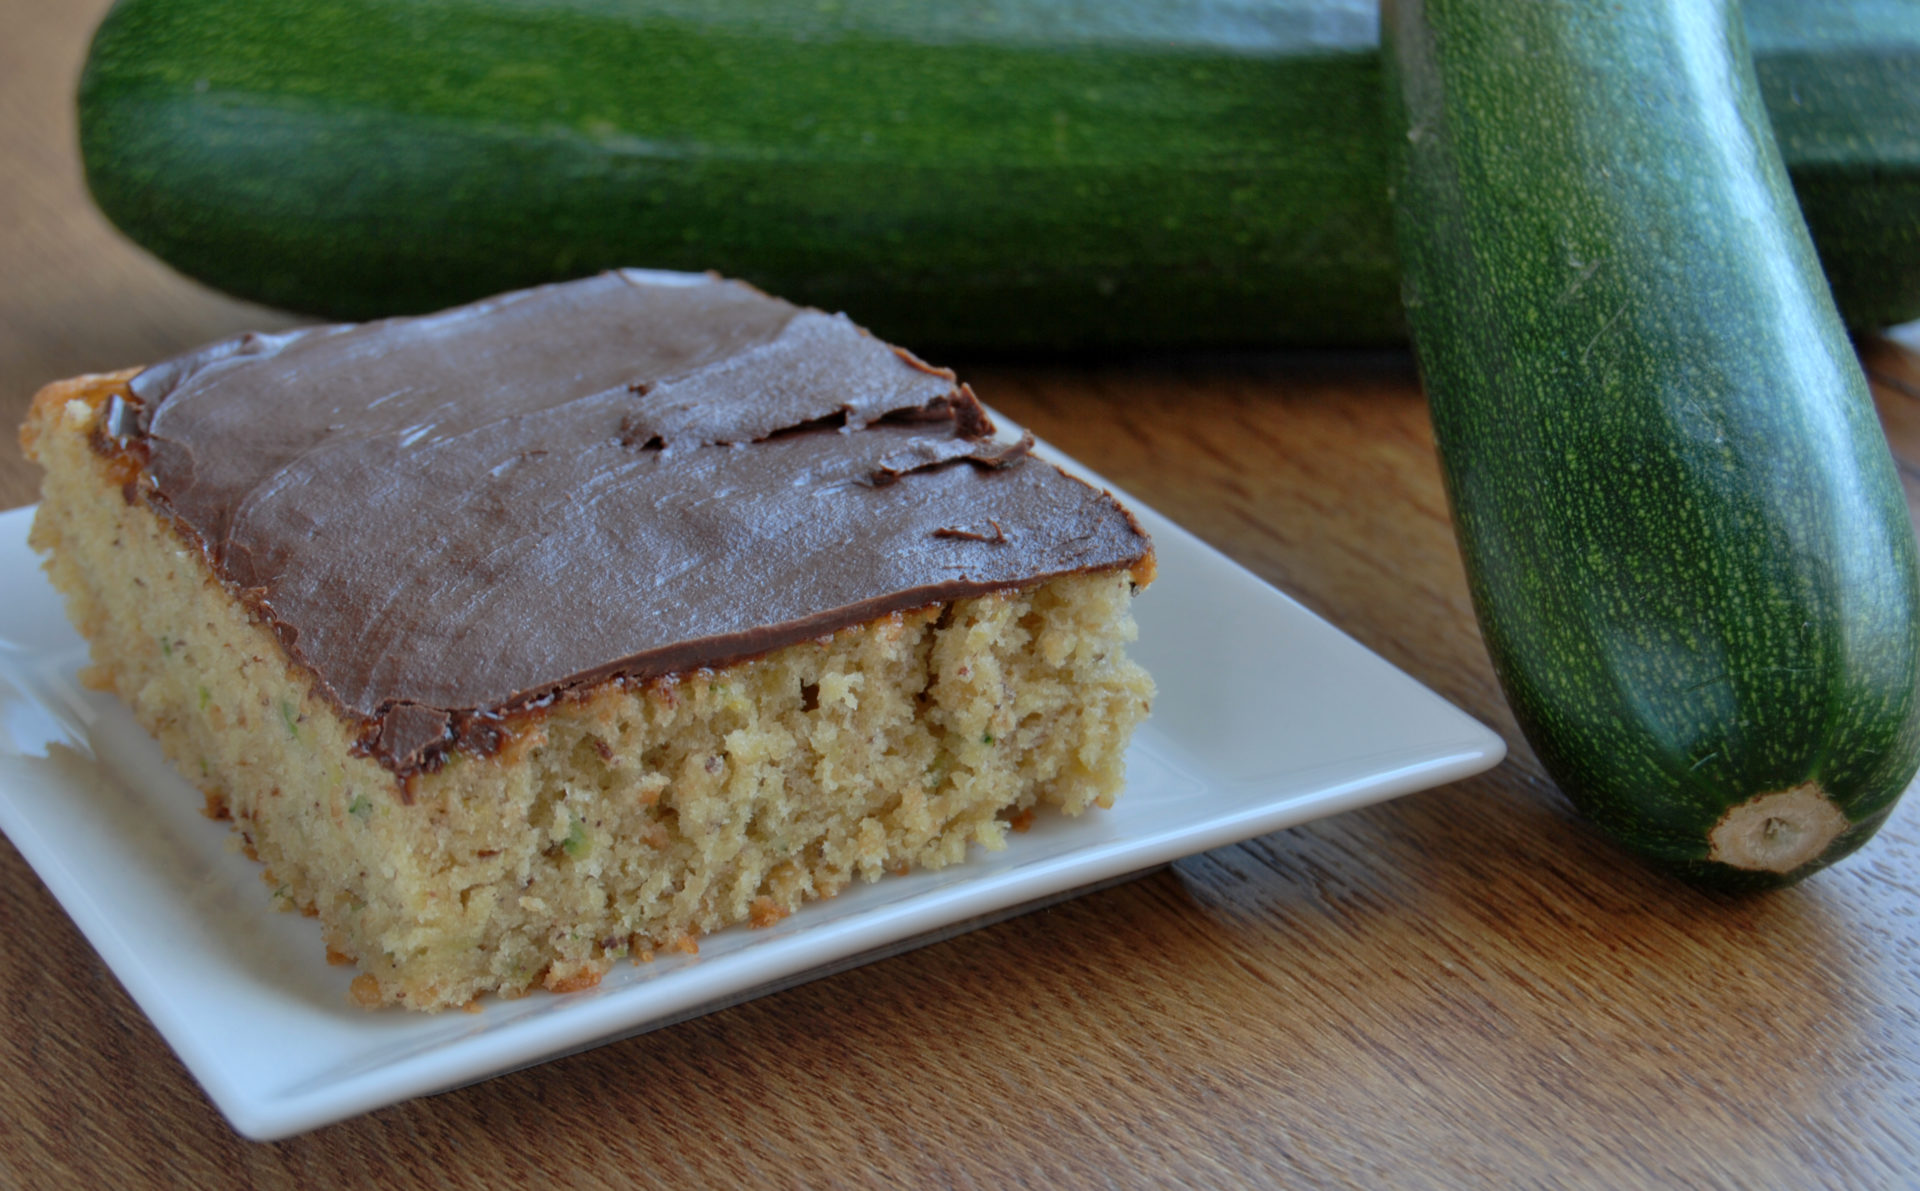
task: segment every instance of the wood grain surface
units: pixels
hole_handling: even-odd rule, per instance
[[[248,1187],[590,1185],[1898,1186],[1920,1182],[1920,812],[1911,801],[1859,856],[1799,888],[1744,900],[1701,894],[1650,873],[1576,820],[1513,728],[1476,631],[1449,528],[1425,410],[1408,358],[1392,354],[1177,357],[965,369],[980,393],[1504,734],[1512,758],[1484,777],[1194,857],[1136,882],[671,1028],[269,1145],[243,1141],[230,1130],[10,844],[0,844],[0,1185]],[[290,321],[189,284],[127,244],[87,205],[74,152],[70,94],[100,2],[0,1],[0,422],[15,425],[40,382],[154,359],[223,333]],[[1911,497],[1920,494],[1920,356],[1887,338],[1861,345]],[[0,508],[32,501],[37,479],[9,441],[0,457]]]

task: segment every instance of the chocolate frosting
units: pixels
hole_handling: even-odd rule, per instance
[[[695,275],[627,271],[502,296],[431,316],[238,337],[148,369],[134,378],[116,432],[147,450],[152,502],[199,542],[217,573],[269,622],[325,695],[363,724],[362,747],[400,774],[436,765],[451,747],[490,748],[502,718],[609,677],[645,679],[733,662],[891,613],[1070,573],[1139,564],[1151,547],[1116,501],[1029,455],[1030,440],[1003,442],[967,387],[835,316],[792,306],[744,285]]]

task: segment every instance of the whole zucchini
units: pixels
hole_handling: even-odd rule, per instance
[[[897,342],[989,347],[1390,342],[1404,336],[1385,182],[1375,0],[993,0],[959,7],[870,0],[122,0],[99,31],[80,87],[81,140],[88,181],[103,211],[134,239],[189,275],[250,299],[331,317],[356,318],[440,308],[493,292],[620,265],[719,270],[828,309],[845,309]],[[1920,242],[1920,209],[1904,202],[1920,172],[1911,117],[1920,89],[1920,4],[1825,0],[1818,21],[1786,20],[1794,0],[1754,0],[1781,98],[1801,131],[1789,144],[1820,170],[1821,236],[1831,238],[1848,314],[1864,327],[1920,315]],[[1865,12],[1877,39],[1837,44],[1826,34]]]
[[[1395,207],[1408,313],[1479,621],[1510,704],[1545,768],[1579,808],[1620,841],[1687,876],[1734,886],[1790,882],[1853,851],[1881,824],[1920,764],[1920,587],[1908,511],[1861,372],[1826,289],[1773,140],[1737,15],[1726,0],[1391,0],[1386,6],[1390,114],[1396,124]]]

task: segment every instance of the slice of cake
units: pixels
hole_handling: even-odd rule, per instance
[[[356,1000],[434,1010],[495,993],[591,987],[618,958],[694,948],[696,935],[738,923],[765,925],[861,876],[953,863],[1049,806],[1074,815],[1120,790],[1124,749],[1152,694],[1147,674],[1126,658],[1132,592],[1153,574],[1151,544],[1122,506],[997,433],[968,388],[846,321],[707,276],[627,272],[516,293],[427,317],[240,337],[142,371],[59,382],[38,394],[21,441],[47,473],[32,538],[93,652],[90,680],[116,691],[261,862],[275,901],[320,917],[331,956],[357,963]]]

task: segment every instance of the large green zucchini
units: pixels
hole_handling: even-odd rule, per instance
[[[847,311],[900,342],[989,347],[1389,342],[1404,335],[1385,186],[1375,0],[988,0],[959,7],[872,0],[122,0],[98,32],[80,91],[81,140],[88,181],[102,209],[135,240],[187,274],[253,300],[329,316],[354,318],[437,308],[492,292],[617,265],[723,270],[799,300]],[[1816,224],[1850,319],[1865,327],[1920,316],[1920,210],[1909,201],[1920,172],[1920,4],[1869,0],[1753,0],[1766,71],[1794,163],[1807,162]]]
[[[1396,143],[1395,202],[1408,312],[1479,621],[1510,704],[1546,770],[1583,811],[1619,840],[1687,876],[1736,885],[1790,882],[1856,849],[1883,821],[1920,764],[1920,592],[1908,509],[1860,370],[1824,283],[1775,145],[1737,18],[1725,0],[1389,0],[1385,27]]]

